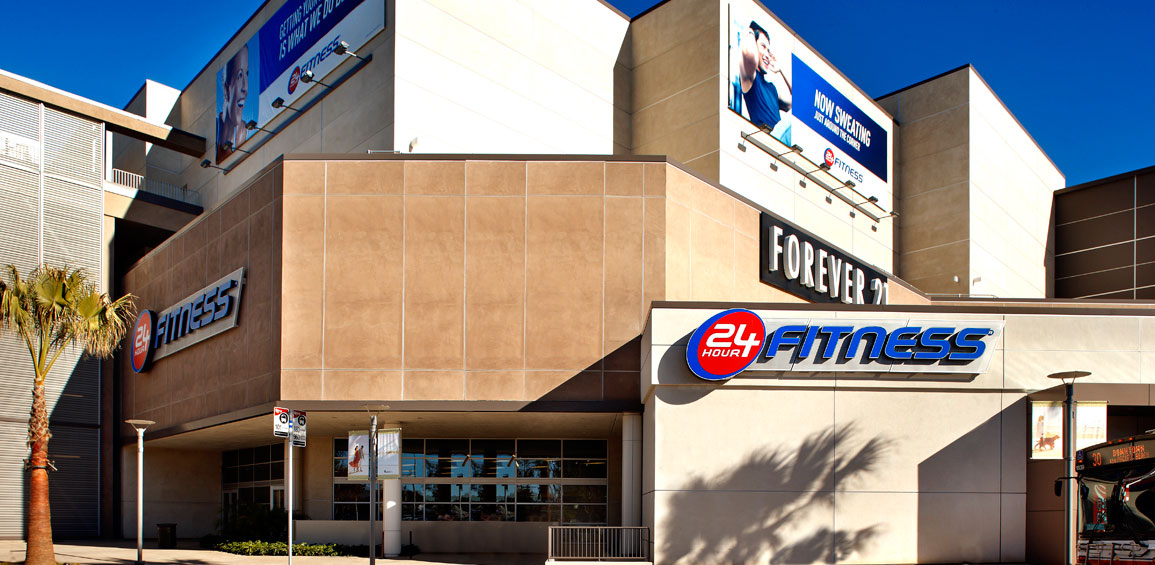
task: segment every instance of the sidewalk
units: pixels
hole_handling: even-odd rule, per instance
[[[242,556],[198,548],[197,540],[180,540],[176,549],[156,549],[156,540],[146,540],[143,553],[145,563],[177,563],[197,565],[252,565],[286,563],[286,556]],[[82,540],[56,542],[54,546],[57,562],[71,564],[134,564],[136,559],[136,546],[133,540]],[[376,559],[380,563],[434,564],[451,565],[542,565],[545,561],[545,555],[525,554],[421,554],[413,558]],[[294,564],[307,565],[351,565],[369,562],[367,557],[293,557]],[[0,540],[0,562],[23,562],[25,553],[24,541]]]

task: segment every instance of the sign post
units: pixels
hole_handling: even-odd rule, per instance
[[[371,565],[375,565],[376,543],[375,533],[376,513],[376,496],[377,460],[377,419],[376,415],[372,415],[370,420],[369,449],[369,487],[370,509],[369,519],[370,529],[370,542],[369,546],[370,550],[369,560]]]
[[[286,472],[286,497],[285,506],[287,511],[288,521],[287,537],[288,541],[287,546],[288,564],[292,564],[293,540],[293,447],[306,447],[306,412],[278,407],[274,407],[274,436],[285,438]]]

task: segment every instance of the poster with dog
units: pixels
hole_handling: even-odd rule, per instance
[[[1031,459],[1062,459],[1064,443],[1063,436],[1063,403],[1059,401],[1032,401],[1031,418]],[[1075,410],[1075,429],[1076,449],[1081,449],[1107,440],[1106,428],[1107,402],[1077,402]]]

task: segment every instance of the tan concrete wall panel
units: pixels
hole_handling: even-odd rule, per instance
[[[326,368],[367,369],[400,369],[402,354],[402,281],[403,201],[401,196],[330,196],[326,201],[324,316],[324,364]]]
[[[467,203],[466,236],[466,310],[465,314],[466,366],[475,370],[522,369],[524,364],[525,276],[526,251],[525,238],[525,197],[506,197],[470,198]],[[517,398],[521,396],[519,386]]]
[[[463,197],[406,196],[405,208],[405,312],[405,369],[464,369],[464,246],[465,214]],[[462,176],[461,189],[463,193],[464,181]]]
[[[526,369],[583,369],[600,362],[602,349],[603,251],[603,198],[594,196],[529,196],[527,209]]]

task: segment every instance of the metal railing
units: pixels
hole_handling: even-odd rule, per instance
[[[648,561],[649,547],[649,529],[644,527],[583,526],[550,526],[548,534],[548,560],[596,560],[619,561]]]
[[[155,194],[197,206],[201,205],[200,193],[184,188],[118,169],[111,169],[109,182],[128,188]]]

